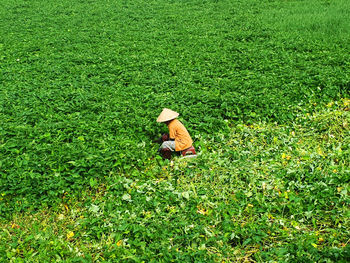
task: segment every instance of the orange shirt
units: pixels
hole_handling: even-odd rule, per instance
[[[179,120],[175,119],[168,124],[169,131],[169,135],[171,139],[175,139],[175,150],[177,151],[181,151],[190,147],[191,147],[193,142],[187,130],[184,126]]]

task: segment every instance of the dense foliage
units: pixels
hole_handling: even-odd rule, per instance
[[[4,261],[25,262],[69,260],[73,262],[114,260],[145,261],[254,261],[339,262],[349,260],[349,173],[349,99],[350,76],[350,6],[346,0],[325,1],[191,0],[118,1],[114,0],[82,1],[4,0],[0,9],[0,169],[0,259]],[[166,128],[154,123],[163,106],[180,112],[182,120],[195,140],[195,145],[201,154],[196,160],[162,161],[157,154],[158,145],[151,142]]]

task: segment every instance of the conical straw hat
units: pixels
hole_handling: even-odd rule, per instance
[[[166,108],[165,107],[159,116],[158,115],[157,122],[164,122],[177,118],[179,115],[180,114],[176,112]]]

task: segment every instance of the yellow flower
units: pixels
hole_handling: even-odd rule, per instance
[[[198,208],[197,213],[204,215],[208,214],[206,213],[208,212],[204,209],[199,209]]]
[[[291,156],[284,153],[282,155],[282,159],[290,160],[291,158]]]
[[[346,107],[350,105],[350,99],[346,99],[346,97],[343,101],[345,107],[346,105]]]
[[[197,213],[204,215],[207,215],[208,213],[208,211],[204,208],[199,207],[201,206],[197,206],[198,210],[197,209]]]
[[[14,223],[11,225],[11,228],[15,229],[13,228],[19,229],[20,228],[19,225],[18,225]]]
[[[67,233],[67,239],[71,239],[74,235],[74,233],[75,232],[71,231]]]
[[[122,246],[123,240],[119,240],[116,244],[118,247]]]
[[[327,106],[328,108],[333,106],[334,104],[333,100],[332,102],[328,103]]]

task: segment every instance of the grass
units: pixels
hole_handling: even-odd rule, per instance
[[[345,262],[349,260],[349,77],[349,6],[346,0],[326,1],[157,1],[50,1],[35,0],[31,1],[3,1],[0,11],[0,159],[0,260],[19,262],[57,261],[78,262],[128,261],[133,262],[165,261],[232,262],[242,261]],[[179,112],[201,155],[193,161],[176,160],[173,164],[162,160],[157,155],[158,145],[151,142],[166,128],[156,124],[155,119],[164,106]]]
[[[275,1],[275,7],[272,11],[267,9],[264,15],[265,19],[269,21],[275,30],[279,31],[283,34],[287,33],[292,34],[298,34],[301,38],[308,37],[319,42],[336,43],[340,44],[349,41],[349,32],[350,22],[343,18],[350,12],[350,7],[347,1],[340,0],[338,1],[286,1],[286,5],[281,9],[279,1]]]

